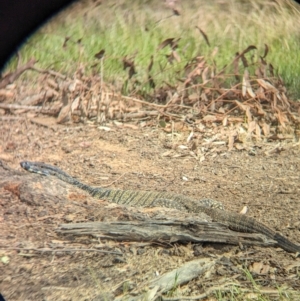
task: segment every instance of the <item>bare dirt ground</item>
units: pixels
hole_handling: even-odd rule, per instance
[[[227,210],[239,212],[245,205],[249,207],[248,215],[253,217],[285,235],[294,242],[300,243],[300,190],[299,186],[300,154],[299,143],[287,143],[278,148],[274,142],[255,149],[255,153],[244,150],[228,152],[225,146],[210,149],[203,160],[197,160],[184,149],[177,148],[169,149],[170,145],[176,145],[177,136],[172,136],[156,126],[143,128],[110,126],[110,132],[93,125],[57,125],[49,119],[41,118],[43,126],[25,119],[0,121],[0,160],[20,172],[19,177],[27,177],[34,182],[36,191],[25,195],[24,188],[18,186],[19,180],[5,182],[5,175],[0,178],[0,218],[1,222],[0,279],[1,292],[7,300],[111,300],[127,291],[137,287],[143,288],[144,283],[193,259],[222,257],[217,266],[204,277],[198,278],[175,290],[174,295],[196,295],[204,292],[207,288],[234,281],[244,288],[254,289],[244,270],[249,270],[260,289],[266,291],[270,298],[279,299],[272,293],[278,286],[283,287],[283,291],[300,289],[299,273],[300,259],[280,249],[210,244],[169,244],[153,245],[134,242],[121,242],[97,239],[90,237],[73,237],[58,235],[54,230],[61,223],[97,220],[114,220],[120,218],[123,212],[119,207],[100,200],[94,200],[81,190],[60,182],[60,191],[52,191],[51,182],[59,182],[56,178],[44,180],[42,176],[29,174],[20,169],[19,162],[25,160],[46,162],[57,166],[70,174],[91,185],[143,190],[168,191],[184,194],[197,199],[208,197],[223,202]],[[107,254],[95,251],[71,251],[78,248],[106,250],[123,254]],[[53,199],[42,198],[45,190],[56,195]],[[57,202],[57,195],[65,202]],[[270,148],[277,151],[266,153]]]

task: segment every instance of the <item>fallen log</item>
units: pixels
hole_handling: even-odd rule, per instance
[[[62,224],[55,231],[60,234],[77,235],[91,235],[98,238],[105,239],[109,239],[121,241],[131,241],[164,242],[182,242],[186,243],[191,242],[199,243],[208,242],[238,245],[275,246],[276,242],[268,238],[261,234],[253,233],[242,233],[232,231],[222,224],[214,222],[209,222],[201,217],[194,216],[181,218],[172,216],[161,219],[149,218],[145,215],[139,213],[139,220],[102,222],[90,222]]]

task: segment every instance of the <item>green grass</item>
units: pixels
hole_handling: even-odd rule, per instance
[[[114,84],[119,91],[128,75],[128,71],[123,69],[122,60],[123,56],[133,57],[137,73],[134,77],[147,89],[147,68],[152,54],[154,58],[154,64],[151,74],[159,87],[165,81],[171,83],[177,82],[176,78],[182,77],[182,69],[189,60],[197,55],[204,55],[208,62],[212,62],[211,54],[214,48],[218,46],[218,52],[214,59],[219,70],[233,59],[236,52],[241,51],[250,45],[256,45],[258,49],[257,55],[264,55],[264,43],[269,46],[268,62],[272,63],[287,85],[289,95],[295,99],[300,97],[299,87],[300,81],[300,34],[298,29],[300,25],[300,13],[290,1],[279,0],[275,1],[237,1],[229,0],[223,4],[216,1],[182,1],[181,15],[168,18],[172,13],[171,9],[165,7],[162,1],[155,0],[149,1],[127,1],[123,0],[116,3],[109,2],[96,6],[91,0],[77,3],[39,30],[35,35],[31,37],[21,51],[23,62],[34,56],[38,61],[39,68],[50,68],[71,75],[82,65],[86,73],[99,72],[99,65],[92,70],[91,66],[100,61],[93,56],[105,48],[104,71],[104,81]],[[169,46],[157,52],[158,45],[164,40],[171,37],[180,38],[178,52],[182,62],[168,63],[165,55],[170,53]],[[196,27],[200,27],[207,35],[211,46],[207,45]],[[7,67],[12,70],[16,65],[14,58]],[[67,47],[63,48],[65,37],[70,37]],[[81,38],[81,44],[76,43]]]

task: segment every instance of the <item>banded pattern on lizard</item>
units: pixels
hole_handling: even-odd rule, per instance
[[[215,221],[225,224],[232,230],[244,232],[255,232],[263,234],[276,241],[278,246],[289,252],[300,252],[300,246],[295,244],[283,236],[253,218],[240,214],[223,210],[223,205],[219,202],[214,200],[208,199],[195,200],[182,195],[160,192],[142,191],[126,190],[102,188],[95,188],[82,183],[58,168],[44,163],[24,161],[20,163],[21,167],[27,171],[47,176],[55,176],[63,181],[78,187],[86,191],[94,197],[116,203],[130,206],[141,207],[163,207],[172,208],[193,213],[198,213],[203,212],[209,216]]]

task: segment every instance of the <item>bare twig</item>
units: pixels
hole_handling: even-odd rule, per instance
[[[118,177],[118,178],[111,182],[107,184],[102,186],[103,188],[112,186],[112,185],[118,181],[128,173],[123,173],[123,174]]]
[[[62,79],[66,79],[67,77],[67,76],[60,73],[52,70],[42,69],[35,67],[31,67],[30,69],[32,70],[40,73],[54,75],[52,76],[58,77]]]
[[[35,248],[26,248],[8,247],[0,247],[0,250],[10,250],[27,251],[46,252],[78,252],[76,251],[85,252],[90,252],[88,251],[94,252],[98,252],[108,254],[123,255],[122,253],[118,252],[102,250],[94,249],[89,249],[73,248],[67,249],[69,248],[61,249],[57,249],[43,248],[39,249]]]
[[[42,110],[42,107],[34,106],[19,105],[15,104],[10,104],[0,103],[0,108],[7,109],[15,109],[20,110],[18,109],[29,110],[38,111]]]
[[[0,121],[4,121],[15,120],[23,120],[27,119],[25,117],[15,116],[1,116],[0,119]]]
[[[37,106],[31,106],[12,104],[8,104],[0,103],[0,108],[4,109],[17,110],[23,110],[40,112],[44,114],[55,115],[58,113],[57,110],[58,109],[44,109],[43,107]]]

